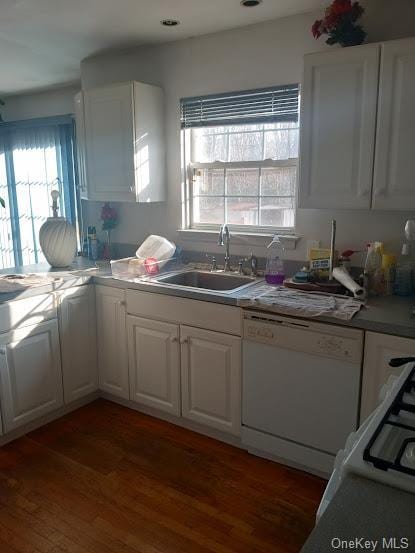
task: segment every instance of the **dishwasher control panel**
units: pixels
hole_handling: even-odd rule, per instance
[[[359,330],[321,323],[312,322],[271,315],[250,313],[248,316],[244,315],[244,340],[258,342],[267,345],[280,347],[331,358],[340,359],[356,363],[361,361],[363,346],[363,332]]]
[[[256,337],[264,338],[272,340],[276,336],[276,332],[271,328],[267,325],[253,324],[247,324],[246,331],[249,337],[255,338]]]

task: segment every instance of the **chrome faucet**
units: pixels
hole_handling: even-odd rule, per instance
[[[224,271],[227,272],[231,271],[230,262],[230,234],[229,229],[227,224],[224,224],[220,227],[218,245],[221,246],[225,246],[225,256]]]

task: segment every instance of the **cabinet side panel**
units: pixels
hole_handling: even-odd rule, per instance
[[[164,95],[161,88],[145,84],[134,82],[134,89],[135,149],[135,167],[137,196],[139,202],[160,202],[165,200],[165,155],[164,132]]]

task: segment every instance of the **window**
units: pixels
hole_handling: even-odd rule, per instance
[[[184,154],[189,176],[187,191],[187,228],[212,229],[225,222],[238,230],[268,230],[289,232],[294,229],[299,130],[298,119],[298,84],[257,91],[184,99],[181,103],[181,120],[184,133]]]
[[[39,245],[39,230],[46,218],[52,215],[50,193],[53,188],[58,188],[61,194],[59,212],[74,224],[76,220],[77,207],[75,197],[74,174],[74,135],[72,118],[62,117],[0,124],[0,196],[5,200],[6,208],[0,208],[0,268],[4,268],[41,262],[45,260]]]

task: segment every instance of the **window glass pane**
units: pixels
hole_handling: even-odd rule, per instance
[[[192,132],[196,134],[195,135],[199,137],[218,134],[226,134],[230,128],[226,126],[213,126],[211,127],[205,127],[192,129]]]
[[[38,145],[32,144],[30,148],[26,149],[18,147],[13,150],[13,158],[16,186],[16,192],[19,215],[21,248],[23,264],[29,264],[45,261],[38,239],[40,227],[51,213],[50,207],[51,201],[50,192],[58,177],[56,158],[56,147],[52,144]]]
[[[223,169],[203,169],[196,171],[196,178],[194,184],[194,195],[224,195],[224,178],[225,173]]]
[[[193,152],[192,157],[194,161],[205,163],[216,161],[227,161],[227,139],[226,134],[220,134],[213,132],[216,128],[210,128],[208,129],[196,129],[192,131],[194,136],[193,145]]]
[[[274,159],[281,160],[298,157],[298,129],[292,130],[285,130],[265,131],[264,150],[264,159]]]
[[[242,197],[244,198],[227,198],[227,223],[238,225],[258,225],[258,199],[256,198]]]
[[[260,215],[260,226],[290,227],[294,226],[294,198],[261,198]]]
[[[203,223],[222,224],[224,221],[224,197],[208,197],[204,196],[193,198],[193,219],[195,223]]]
[[[279,160],[296,159],[298,155],[299,128],[297,122],[281,122],[279,123],[262,123],[255,125],[238,125],[192,129],[191,133],[192,145],[192,158],[193,162],[208,163],[221,160],[226,162],[225,168],[205,168],[196,170],[196,178],[193,185],[193,223],[220,224],[224,222],[239,226],[266,226],[289,228],[294,226],[295,208],[294,204],[297,176],[297,166],[251,168],[243,166],[244,161],[259,161],[269,158]],[[233,163],[243,167],[235,167]]]
[[[258,195],[259,189],[259,169],[229,169],[226,171],[227,189],[227,195],[238,196],[247,196]]]
[[[288,122],[280,122],[266,123],[264,124],[264,128],[265,130],[270,129],[297,129],[298,127],[298,122],[292,122],[286,121]]]
[[[263,134],[262,132],[250,132],[248,133],[237,133],[229,135],[229,161],[251,161],[264,159],[263,158],[262,138]]]
[[[263,168],[261,175],[262,179],[261,182],[261,195],[290,196],[295,196],[296,174],[296,167],[274,167],[272,168]]]
[[[248,124],[246,125],[232,125],[225,127],[221,127],[223,128],[228,132],[233,133],[233,132],[237,133],[253,131],[262,131],[263,129],[263,124]]]

